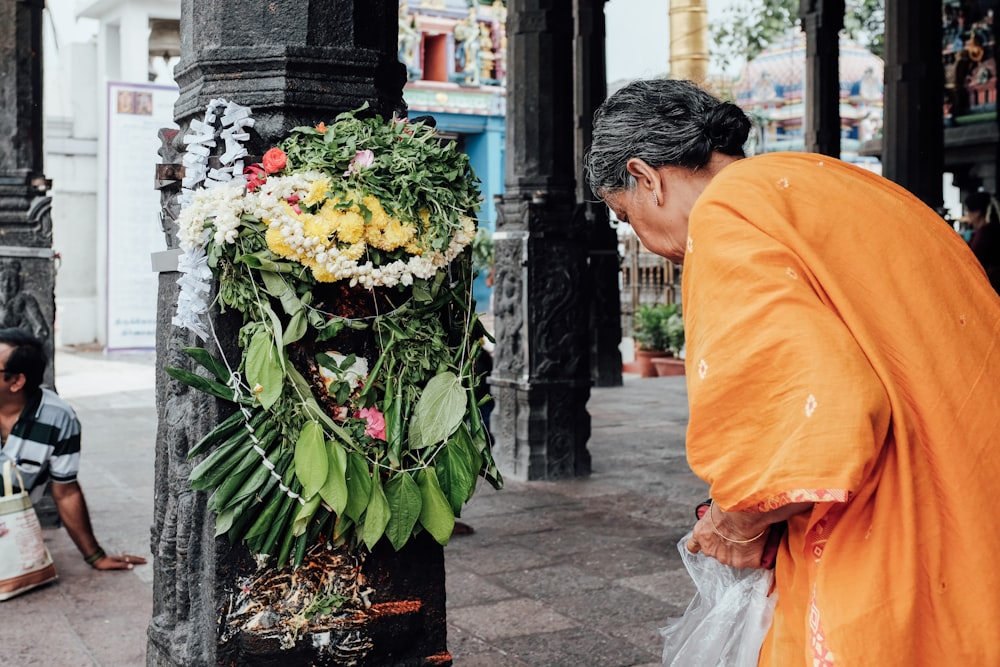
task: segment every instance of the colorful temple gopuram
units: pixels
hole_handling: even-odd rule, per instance
[[[753,117],[758,127],[755,150],[759,152],[804,151],[803,137],[806,37],[804,32],[794,29],[783,40],[770,46],[744,67],[733,89],[737,104]],[[839,76],[841,135],[841,158],[878,170],[878,159],[859,155],[862,144],[875,138],[881,132],[883,103],[883,60],[846,37],[840,36]]]

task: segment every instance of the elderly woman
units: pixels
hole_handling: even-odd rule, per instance
[[[783,153],[744,158],[742,148],[751,125],[741,110],[681,80],[636,81],[611,96],[598,111],[586,166],[590,186],[651,250],[682,264],[690,414],[686,448],[691,469],[710,484],[714,504],[695,525],[687,547],[737,567],[759,567],[769,533],[784,529],[775,564],[777,608],[758,662],[762,665],[1000,665],[1000,640],[993,625],[1000,614],[1000,530],[989,521],[1000,469],[1000,301],[966,244],[931,210],[905,190],[876,175],[824,155]]]

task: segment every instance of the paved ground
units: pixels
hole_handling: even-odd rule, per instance
[[[624,388],[594,389],[591,401],[593,474],[585,479],[561,482],[510,483],[499,493],[484,485],[461,517],[476,532],[455,538],[446,549],[449,643],[456,667],[652,667],[660,664],[661,641],[656,629],[684,609],[694,592],[676,552],[676,542],[690,526],[694,505],[706,496],[706,487],[688,471],[683,455],[683,435],[687,417],[684,377],[648,379],[627,376]],[[107,551],[149,555],[155,427],[152,353],[113,354],[63,349],[56,354],[57,388],[78,410],[84,429],[84,454],[80,477],[94,520],[96,534]],[[63,529],[45,529],[45,537],[61,576],[57,583],[0,604],[0,643],[4,667],[140,667],[145,664],[146,629],[152,610],[152,566],[121,573],[98,573],[85,565]]]

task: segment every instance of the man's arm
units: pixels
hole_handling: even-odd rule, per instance
[[[89,561],[95,556],[98,557],[89,563],[96,569],[106,570],[115,569],[132,569],[133,564],[143,564],[147,561],[141,557],[129,555],[111,556],[104,554],[94,535],[89,514],[81,487],[76,481],[62,483],[52,482],[52,496],[57,506],[60,517],[73,541],[81,553]]]

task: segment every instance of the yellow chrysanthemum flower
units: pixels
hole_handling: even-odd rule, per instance
[[[315,279],[320,282],[334,282],[338,279],[322,265],[317,265],[310,268]]]
[[[306,205],[312,206],[326,200],[326,194],[331,186],[330,178],[324,177],[313,181],[308,192],[303,200]]]
[[[339,212],[339,222],[337,228],[337,236],[340,241],[352,244],[357,243],[363,240],[365,235],[365,225],[363,216],[356,209]]]
[[[391,219],[385,231],[384,238],[388,250],[392,250],[407,245],[414,238],[416,229],[409,225],[405,225],[397,219]]]
[[[353,244],[348,247],[339,250],[339,255],[351,261],[358,261],[363,255],[367,245],[363,242],[359,242]]]
[[[288,258],[294,258],[296,253],[287,243],[279,228],[275,227],[268,227],[265,233],[265,240],[269,249],[275,254],[281,257]]]
[[[327,201],[317,214],[304,214],[301,217],[303,221],[303,233],[308,237],[315,238],[325,244],[337,231],[340,216],[327,199]]]

